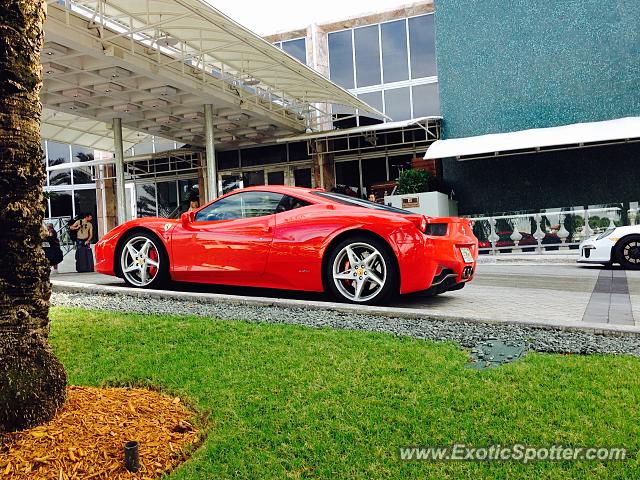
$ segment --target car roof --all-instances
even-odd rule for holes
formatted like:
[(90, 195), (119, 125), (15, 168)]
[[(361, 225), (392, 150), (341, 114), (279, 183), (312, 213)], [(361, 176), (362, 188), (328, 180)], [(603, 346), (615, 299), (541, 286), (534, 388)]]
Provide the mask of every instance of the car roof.
[(324, 189), (318, 188), (313, 189), (313, 188), (276, 185), (262, 185), (258, 186), (253, 186), (240, 189), (236, 189), (218, 198), (225, 197), (234, 194), (245, 192), (257, 191), (260, 192), (270, 192), (288, 195), (312, 201), (315, 203), (327, 203), (322, 199), (311, 193), (315, 191), (324, 191)]

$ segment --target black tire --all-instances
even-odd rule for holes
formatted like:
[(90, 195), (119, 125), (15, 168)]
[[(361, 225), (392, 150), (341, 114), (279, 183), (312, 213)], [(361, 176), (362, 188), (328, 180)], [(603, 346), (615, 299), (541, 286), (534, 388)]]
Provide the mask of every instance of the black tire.
[[(326, 290), (337, 300), (342, 302), (365, 305), (373, 305), (383, 303), (398, 293), (399, 275), (396, 259), (388, 245), (383, 241), (374, 237), (360, 234), (354, 234), (344, 238), (334, 245), (326, 254), (324, 265), (324, 281)], [(362, 264), (356, 264), (359, 268), (355, 268), (348, 259), (349, 255), (345, 250), (349, 246)], [(371, 265), (367, 265), (367, 248), (373, 256)], [(343, 275), (350, 278), (334, 279), (334, 272)], [(363, 285), (360, 289), (360, 299), (357, 294), (359, 282)], [(383, 280), (383, 286), (379, 286), (378, 280)], [(335, 268), (339, 269), (341, 273), (335, 272)], [(354, 275), (353, 281), (351, 278), (352, 271)], [(374, 251), (378, 254), (373, 255)]]
[[(126, 233), (122, 239), (117, 250), (114, 260), (116, 270), (121, 278), (126, 282), (128, 286), (137, 288), (156, 289), (164, 286), (168, 283), (169, 277), (169, 258), (163, 243), (156, 235), (150, 232), (140, 231), (134, 231)], [(133, 267), (137, 260), (127, 246), (131, 244), (135, 250), (137, 244), (146, 245), (146, 242), (150, 242), (147, 259), (158, 263), (157, 267), (147, 264), (145, 260), (140, 260), (145, 264), (139, 266), (139, 271), (126, 272), (125, 263)], [(146, 268), (146, 275), (153, 273), (153, 278), (149, 281), (143, 281), (142, 272), (142, 268)]]
[(619, 240), (616, 245), (614, 250), (615, 254), (615, 258), (617, 261), (623, 268), (627, 269), (640, 270), (640, 235), (629, 235)]

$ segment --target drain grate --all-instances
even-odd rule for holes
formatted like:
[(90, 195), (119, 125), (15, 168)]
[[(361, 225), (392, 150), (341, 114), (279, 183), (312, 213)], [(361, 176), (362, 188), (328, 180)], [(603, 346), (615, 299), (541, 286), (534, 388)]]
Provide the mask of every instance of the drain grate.
[(481, 369), (497, 367), (506, 363), (510, 363), (523, 357), (526, 352), (526, 346), (523, 342), (509, 341), (506, 342), (495, 339), (489, 339), (478, 343), (471, 351), (471, 357), (470, 362), (467, 366), (474, 369)]

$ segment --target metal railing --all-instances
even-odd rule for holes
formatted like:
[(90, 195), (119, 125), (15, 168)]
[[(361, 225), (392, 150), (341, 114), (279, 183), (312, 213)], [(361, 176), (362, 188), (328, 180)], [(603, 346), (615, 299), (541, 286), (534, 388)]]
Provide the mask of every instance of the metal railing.
[(493, 216), (469, 217), (472, 222), (474, 233), (479, 241), (479, 250), (481, 254), (494, 254), (531, 252), (544, 253), (554, 251), (564, 251), (577, 250), (580, 243), (586, 239), (607, 229), (616, 226), (640, 224), (640, 207), (626, 209), (621, 205), (596, 208), (569, 208), (549, 209), (538, 212)]

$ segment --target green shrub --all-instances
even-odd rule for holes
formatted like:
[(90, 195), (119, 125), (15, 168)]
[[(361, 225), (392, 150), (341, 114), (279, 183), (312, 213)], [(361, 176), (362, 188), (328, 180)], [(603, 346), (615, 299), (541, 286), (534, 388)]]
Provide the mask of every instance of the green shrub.
[(397, 194), (401, 195), (425, 192), (429, 191), (429, 181), (431, 176), (429, 172), (422, 170), (409, 169), (401, 171), (398, 180), (398, 185)]

